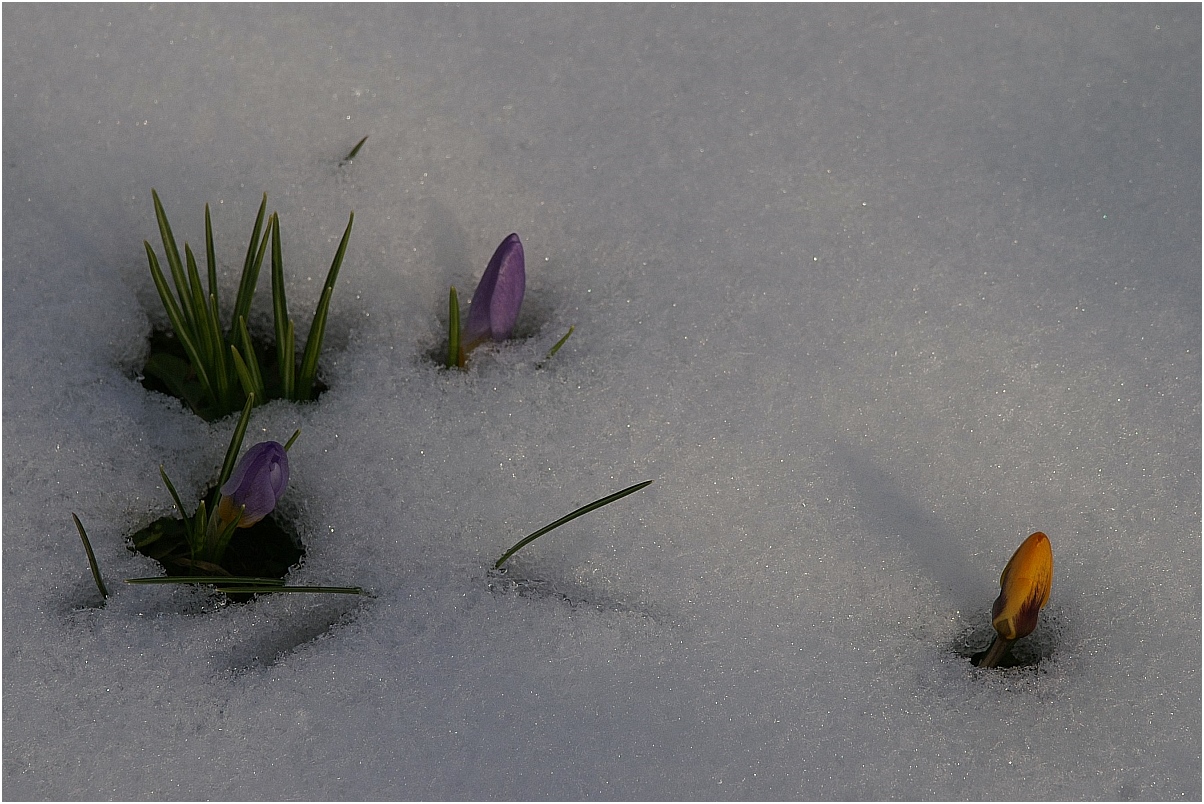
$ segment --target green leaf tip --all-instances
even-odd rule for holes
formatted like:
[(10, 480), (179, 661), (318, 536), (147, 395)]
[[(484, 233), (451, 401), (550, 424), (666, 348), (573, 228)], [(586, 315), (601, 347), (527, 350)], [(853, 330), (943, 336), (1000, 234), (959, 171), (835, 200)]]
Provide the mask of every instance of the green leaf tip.
[(546, 355), (544, 359), (540, 364), (541, 365), (551, 359), (567, 341), (574, 332), (575, 330), (575, 325), (571, 325), (568, 330), (553, 346)]
[(353, 160), (369, 137), (366, 135), (356, 144), (341, 162), (341, 164), (348, 164)]
[(494, 569), (500, 569), (504, 563), (520, 549), (541, 536), (585, 514), (616, 501), (651, 484), (653, 480), (648, 480), (636, 484), (590, 503), (577, 509), (563, 517), (526, 536), (503, 554), (494, 565)]
[(83, 543), (94, 580), (104, 600), (108, 598), (108, 592), (103, 582), (95, 556), (89, 539), (82, 523), (76, 514), (72, 513), (72, 518)]

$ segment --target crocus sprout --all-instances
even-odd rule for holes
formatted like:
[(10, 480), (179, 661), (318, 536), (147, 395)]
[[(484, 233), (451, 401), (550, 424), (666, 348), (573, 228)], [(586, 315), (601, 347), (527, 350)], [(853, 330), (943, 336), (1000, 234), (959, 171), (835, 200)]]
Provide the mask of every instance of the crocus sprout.
[[(510, 337), (521, 307), (525, 288), (525, 263), (523, 247), (517, 233), (512, 233), (503, 240), (494, 253), (473, 295), (467, 320), (461, 332), (449, 332), (449, 365), (464, 366), (470, 351), (488, 340), (501, 341)], [(456, 328), (456, 321), (449, 321), (449, 330)], [(458, 339), (458, 347), (452, 354), (452, 348)]]
[(255, 400), (254, 394), (249, 394), (230, 442), (217, 483), (218, 487), (207, 505), (203, 499), (193, 515), (188, 514), (179, 495), (161, 465), (160, 474), (180, 514), (190, 551), (190, 562), (197, 567), (203, 561), (206, 570), (221, 569), (220, 562), (236, 529), (251, 527), (273, 510), (286, 489), (288, 478), (287, 451), (300, 433), (298, 429), (284, 446), (274, 441), (255, 445), (236, 463)]
[[(208, 421), (218, 419), (238, 410), (252, 395), (260, 405), (276, 397), (301, 401), (314, 399), (318, 391), (317, 367), (334, 286), (344, 259), (355, 216), (352, 212), (327, 276), (298, 367), (295, 351), (296, 332), (286, 304), (280, 226), (276, 213), (265, 219), (267, 198), (264, 193), (247, 250), (241, 279), (228, 328), (221, 322), (213, 232), (207, 205), (205, 209), (205, 251), (208, 286), (202, 284), (200, 269), (189, 245), (185, 242), (183, 261), (162, 204), (153, 189), (152, 197), (173, 291), (149, 242), (144, 242), (151, 275), (172, 327), (180, 354), (153, 348), (144, 372)], [(276, 376), (263, 370), (248, 328), (252, 300), (263, 263), (270, 253), (276, 356)]]
[(523, 247), (517, 233), (512, 233), (504, 239), (495, 251), (477, 287), (470, 305), (469, 315), (461, 336), (461, 348), (467, 352), (489, 339), (500, 341), (509, 338), (519, 313), (525, 289), (525, 263)]
[(1039, 531), (1030, 535), (1019, 547), (1005, 566), (1000, 579), (1001, 592), (992, 606), (992, 625), (998, 635), (978, 662), (979, 667), (994, 667), (1001, 661), (1014, 641), (1030, 634), (1037, 626), (1039, 612), (1047, 603), (1050, 595), (1053, 570), (1053, 559), (1051, 546), (1047, 535)]

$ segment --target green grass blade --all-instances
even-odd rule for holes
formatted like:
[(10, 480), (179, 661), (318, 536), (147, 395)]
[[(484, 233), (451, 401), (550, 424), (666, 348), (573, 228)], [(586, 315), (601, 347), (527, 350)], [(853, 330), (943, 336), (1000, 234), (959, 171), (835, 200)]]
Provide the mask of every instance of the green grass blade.
[(176, 503), (176, 509), (179, 513), (179, 517), (184, 521), (184, 531), (190, 531), (193, 524), (193, 519), (184, 508), (184, 504), (179, 500), (179, 496), (176, 492), (176, 486), (171, 483), (171, 478), (167, 477), (167, 472), (162, 463), (159, 464), (159, 477), (163, 478), (163, 482), (171, 496), (172, 501)]
[(88, 538), (85, 530), (78, 516), (72, 513), (72, 517), (82, 541), (85, 549), (92, 574), (97, 587), (103, 598), (107, 599), (108, 593), (101, 576), (97, 562), (94, 555), (93, 549)]
[(206, 202), (205, 209), (205, 230), (208, 288), (209, 295), (216, 297), (218, 293), (216, 273), (216, 262), (209, 206)]
[(193, 519), (193, 527), (186, 533), (190, 547), (190, 557), (195, 560), (204, 555), (207, 533), (209, 524), (207, 507), (205, 501), (201, 499)]
[(245, 364), (253, 381), (254, 391), (257, 399), (263, 401), (267, 399), (264, 382), (256, 353), (250, 337), (245, 318), (239, 317), (238, 322), (238, 341), (242, 351), (246, 355)]
[(231, 377), (225, 361), (225, 348), (215, 300), (212, 306), (207, 302), (201, 283), (197, 262), (189, 245), (185, 243), (186, 264), (197, 336), (196, 341), (201, 360), (213, 386), (211, 403), (216, 416), (221, 416), (228, 412)]
[(246, 362), (242, 358), (237, 347), (233, 345), (230, 346), (233, 365), (240, 384), (245, 395), (249, 397), (256, 393), (255, 381)]
[(447, 368), (464, 367), (464, 357), (460, 350), (460, 320), (457, 292), (453, 285), (449, 293), (449, 330)]
[(284, 282), (281, 240), (278, 216), (274, 213), (270, 218), (269, 225), (271, 230), (272, 252), (272, 283), (274, 322), (278, 368), (282, 398), (292, 399), (292, 381), (295, 368), (295, 355), (288, 341), (289, 320)]
[(317, 593), (362, 595), (364, 591), (359, 587), (332, 587), (310, 586), (219, 586), (218, 591), (229, 594), (247, 593), (254, 594), (281, 593)]
[(198, 380), (208, 396), (213, 397), (213, 387), (196, 342), (196, 331), (185, 319), (181, 310), (167, 285), (156, 256), (148, 242), (144, 240), (144, 246), (147, 253), (152, 278), (176, 335), (196, 372)]
[(313, 398), (313, 387), (316, 380), (317, 366), (318, 359), (325, 328), (328, 310), (333, 288), (328, 287), (324, 290), (313, 319), (296, 382), (296, 387), (298, 398), (306, 400)]
[(544, 359), (545, 362), (553, 357), (565, 343), (573, 333), (575, 330), (575, 326), (570, 326), (569, 330), (555, 344), (549, 351)]
[(361, 587), (293, 586), (286, 586), (283, 580), (271, 578), (249, 577), (243, 576), (197, 575), (195, 576), (157, 576), (125, 579), (125, 583), (134, 585), (203, 584), (214, 585), (218, 591), (229, 594), (300, 593), (355, 594), (364, 594)]
[(163, 584), (189, 584), (202, 583), (225, 584), (238, 584), (247, 586), (266, 587), (276, 587), (284, 585), (284, 581), (279, 579), (248, 576), (226, 576), (214, 575), (206, 576), (199, 575), (195, 576), (159, 576), (125, 579), (125, 583), (150, 585)]
[(239, 288), (235, 303), (232, 319), (231, 341), (235, 340), (233, 330), (240, 318), (248, 319), (253, 296), (256, 289), (259, 275), (269, 241), (267, 237), (260, 238), (266, 210), (267, 194), (264, 193), (248, 246)]
[(254, 395), (249, 395), (244, 406), (229, 445), (215, 491), (215, 495), (220, 494), (220, 489), (230, 477), (237, 460), (249, 421), (251, 409), (255, 401)]
[(302, 361), (302, 366), (298, 381), (298, 393), (304, 400), (312, 397), (312, 387), (316, 374), (318, 357), (321, 349), (330, 301), (345, 255), (354, 223), (354, 212), (350, 212), (348, 223), (327, 275), (321, 296), (311, 324)]
[(298, 428), (284, 445), (284, 450), (287, 452), (291, 447), (301, 433), (301, 430)]
[(285, 331), (285, 339), (284, 352), (287, 357), (281, 371), (282, 397), (289, 399), (297, 399), (296, 392), (296, 381), (295, 342), (294, 323), (290, 318)]
[(353, 160), (369, 137), (367, 135), (358, 142), (342, 161), (343, 164), (349, 163)]
[(173, 278), (185, 318), (189, 323), (190, 327), (195, 327), (195, 315), (189, 304), (188, 284), (183, 269), (178, 248), (164, 209), (156, 192), (152, 188), (152, 197), (161, 238), (165, 249), (165, 253)]
[(569, 514), (525, 537), (504, 553), (496, 563), (494, 568), (498, 569), (514, 554), (523, 547), (543, 535), (585, 514), (616, 501), (645, 487), (654, 481), (648, 480), (634, 485), (578, 508)]
[[(207, 315), (207, 307), (205, 303), (195, 258), (187, 242), (185, 248), (185, 255), (187, 266), (187, 277), (189, 284), (189, 305), (193, 312), (192, 322), (197, 335), (196, 342), (202, 359), (207, 369), (212, 367), (212, 357), (213, 343)], [(215, 379), (211, 371), (211, 379)]]
[(219, 407), (223, 413), (235, 405), (234, 397), (236, 375), (231, 375), (232, 368), (226, 358), (227, 345), (222, 334), (216, 295), (210, 295), (206, 318), (214, 356), (213, 363), (213, 373), (217, 381), (217, 392), (219, 396)]

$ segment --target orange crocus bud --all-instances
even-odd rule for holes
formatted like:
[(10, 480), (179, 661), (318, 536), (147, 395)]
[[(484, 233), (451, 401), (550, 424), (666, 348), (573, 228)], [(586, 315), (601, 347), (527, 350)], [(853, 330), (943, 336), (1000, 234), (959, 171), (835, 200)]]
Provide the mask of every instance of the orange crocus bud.
[(1047, 604), (1050, 595), (1053, 569), (1053, 559), (1051, 546), (1048, 537), (1041, 531), (1030, 535), (1015, 552), (1003, 570), (1000, 581), (1001, 591), (992, 608), (992, 625), (1003, 639), (1013, 640), (1026, 636), (1036, 628), (1039, 610)]
[(1052, 550), (1048, 537), (1042, 532), (1034, 532), (1022, 543), (1005, 566), (1000, 579), (1001, 592), (992, 606), (992, 625), (998, 635), (987, 650), (973, 657), (974, 663), (981, 667), (995, 667), (1005, 657), (1012, 642), (1031, 633), (1037, 625), (1039, 611), (1046, 605), (1050, 595), (1053, 570)]

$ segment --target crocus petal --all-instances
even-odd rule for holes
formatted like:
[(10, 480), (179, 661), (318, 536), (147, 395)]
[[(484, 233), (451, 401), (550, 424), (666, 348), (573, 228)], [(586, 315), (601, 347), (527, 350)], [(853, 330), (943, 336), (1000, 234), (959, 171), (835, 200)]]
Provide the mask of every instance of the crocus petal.
[(1052, 549), (1047, 536), (1041, 532), (1034, 532), (1022, 543), (1006, 565), (1000, 579), (1001, 591), (992, 608), (993, 627), (1004, 639), (1013, 640), (1026, 636), (1036, 628), (1039, 611), (1047, 604), (1050, 594), (1053, 569)]
[(258, 444), (250, 448), (239, 461), (229, 479), (220, 489), (221, 498), (218, 505), (218, 516), (227, 520), (236, 515), (239, 507), (245, 506), (238, 528), (250, 527), (272, 511), (287, 487), (288, 477), (288, 458), (283, 446), (277, 442), (270, 441)]
[(504, 340), (510, 336), (519, 313), (525, 290), (525, 262), (522, 244), (517, 234), (513, 233), (503, 240), (493, 255), (475, 291), (470, 305), (468, 318), (461, 336), (462, 348), (467, 352), (487, 339)]

